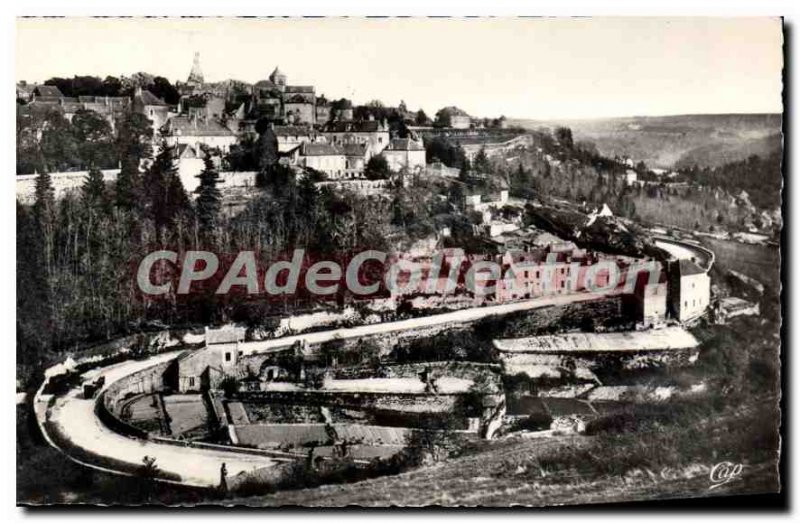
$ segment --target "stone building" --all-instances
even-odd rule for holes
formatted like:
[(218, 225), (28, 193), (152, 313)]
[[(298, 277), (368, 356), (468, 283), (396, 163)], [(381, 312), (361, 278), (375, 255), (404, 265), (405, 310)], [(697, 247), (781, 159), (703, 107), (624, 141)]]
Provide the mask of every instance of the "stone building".
[(154, 95), (148, 90), (137, 87), (133, 99), (133, 110), (145, 116), (151, 121), (154, 132), (154, 140), (158, 132), (170, 118), (170, 106), (161, 99)]
[(240, 346), (244, 339), (244, 329), (238, 328), (230, 328), (214, 330), (206, 328), (204, 348), (191, 352), (178, 360), (178, 388), (181, 393), (192, 392), (199, 392), (218, 387), (226, 376), (237, 376), (237, 370), (240, 352)]
[(649, 274), (642, 273), (638, 276), (634, 291), (634, 298), (636, 310), (636, 321), (648, 326), (658, 325), (663, 323), (666, 317), (667, 311), (667, 283), (663, 281), (653, 283), (649, 283)]
[(304, 143), (327, 143), (327, 138), (319, 132), (308, 126), (290, 126), (276, 125), (267, 129), (266, 133), (273, 136), (279, 153), (287, 153), (292, 151)]
[(471, 117), (466, 112), (459, 108), (454, 106), (448, 106), (439, 110), (436, 115), (436, 125), (440, 127), (447, 127), (457, 129), (469, 129), (471, 126)]
[(284, 119), (287, 124), (300, 124), (313, 125), (316, 121), (316, 108), (315, 110), (316, 98), (313, 86), (286, 86), (284, 93)]
[(329, 101), (323, 96), (321, 97), (317, 97), (315, 107), (315, 123), (318, 125), (324, 125), (330, 120), (331, 116), (331, 106)]
[(131, 98), (118, 96), (89, 96), (65, 97), (56, 86), (36, 85), (27, 90), (29, 103), (26, 107), (37, 109), (41, 107), (57, 109), (70, 123), (77, 112), (83, 110), (92, 111), (104, 117), (111, 126), (113, 131), (122, 113), (131, 107)]
[(710, 303), (710, 279), (707, 273), (692, 261), (686, 259), (682, 259), (670, 264), (669, 271), (669, 304), (672, 313), (677, 320), (682, 322), (694, 320), (704, 314)]
[(236, 135), (221, 123), (212, 118), (193, 116), (175, 116), (169, 120), (162, 130), (162, 133), (169, 145), (189, 145), (200, 151), (203, 145), (212, 148), (218, 148), (224, 155), (237, 140)]
[(424, 147), (417, 142), (409, 138), (398, 138), (392, 140), (382, 153), (392, 171), (399, 171), (404, 168), (411, 172), (418, 172), (424, 170), (426, 165), (426, 152)]
[[(255, 120), (262, 119), (292, 125), (298, 124), (313, 125), (317, 122), (317, 99), (314, 86), (301, 86), (289, 85), (287, 77), (277, 66), (267, 80), (258, 81), (253, 87), (252, 98), (249, 105), (248, 117)], [(326, 113), (323, 108), (322, 115)]]
[(359, 144), (367, 145), (367, 151), (368, 159), (375, 155), (379, 154), (389, 145), (390, 139), (389, 127), (386, 123), (373, 120), (353, 121), (333, 121), (324, 126), (322, 132), (327, 138), (329, 143), (336, 145)]
[(354, 144), (346, 144), (340, 147), (346, 158), (346, 171), (344, 177), (349, 178), (358, 178), (362, 177), (368, 160), (368, 149), (366, 144)]
[(344, 177), (347, 167), (347, 161), (345, 155), (339, 148), (334, 145), (326, 143), (303, 143), (299, 150), (298, 164), (304, 167), (310, 168), (325, 173), (330, 179), (338, 179)]

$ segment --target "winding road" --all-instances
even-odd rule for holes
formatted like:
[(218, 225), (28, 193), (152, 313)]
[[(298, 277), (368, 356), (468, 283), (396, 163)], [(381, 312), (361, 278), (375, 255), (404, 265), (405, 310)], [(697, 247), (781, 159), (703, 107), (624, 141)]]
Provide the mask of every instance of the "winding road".
[[(103, 424), (94, 412), (96, 399), (83, 399), (81, 389), (72, 389), (64, 396), (58, 397), (46, 412), (48, 418), (72, 444), (94, 454), (139, 467), (144, 456), (154, 457), (159, 470), (180, 476), (180, 482), (191, 486), (212, 487), (219, 485), (221, 464), (225, 463), (229, 475), (235, 475), (241, 472), (272, 466), (275, 461), (265, 456), (178, 446), (132, 438), (116, 433)], [(158, 355), (143, 361), (128, 361), (88, 372), (83, 375), (84, 379), (95, 379), (104, 375), (106, 382), (104, 389), (116, 381), (128, 375), (177, 357), (179, 352)], [(49, 395), (37, 395), (37, 401), (48, 402)], [(95, 464), (88, 463), (72, 458), (85, 465), (106, 469)], [(68, 455), (70, 449), (61, 449)]]

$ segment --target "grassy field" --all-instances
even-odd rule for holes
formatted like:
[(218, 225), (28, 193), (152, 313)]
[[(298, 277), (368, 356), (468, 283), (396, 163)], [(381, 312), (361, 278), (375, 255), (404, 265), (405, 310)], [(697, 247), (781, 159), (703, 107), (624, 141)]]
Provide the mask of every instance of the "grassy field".
[(710, 238), (703, 238), (701, 242), (716, 253), (716, 264), (720, 270), (735, 270), (769, 285), (775, 285), (779, 282), (781, 263), (781, 251), (775, 247), (745, 244), (733, 241), (721, 240)]

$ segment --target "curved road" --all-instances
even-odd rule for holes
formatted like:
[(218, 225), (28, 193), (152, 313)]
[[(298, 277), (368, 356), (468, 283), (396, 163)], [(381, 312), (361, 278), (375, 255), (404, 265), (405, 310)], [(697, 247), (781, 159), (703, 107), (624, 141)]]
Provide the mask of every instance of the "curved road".
[[(155, 457), (157, 467), (161, 470), (179, 475), (182, 483), (193, 486), (212, 487), (220, 485), (220, 466), (225, 462), (229, 477), (244, 471), (271, 466), (276, 462), (264, 456), (177, 446), (123, 436), (106, 427), (95, 415), (94, 408), (96, 399), (83, 399), (81, 389), (74, 389), (64, 396), (56, 398), (54, 404), (42, 412), (71, 443), (87, 451), (136, 466), (140, 466), (145, 455)], [(95, 379), (100, 376), (105, 376), (106, 383), (104, 389), (116, 381), (132, 373), (177, 357), (179, 352), (158, 355), (143, 361), (129, 361), (83, 373), (83, 379)], [(37, 394), (36, 404), (46, 403), (50, 399), (50, 395)], [(41, 409), (37, 409), (37, 417), (41, 421), (39, 413)], [(92, 464), (78, 461), (82, 464), (92, 466)], [(68, 455), (68, 449), (60, 449)], [(48, 441), (54, 445), (48, 435)]]
[(654, 237), (654, 243), (656, 247), (663, 250), (676, 259), (683, 259), (692, 261), (707, 272), (710, 270), (715, 260), (715, 256), (713, 252), (703, 246), (686, 241), (662, 237)]

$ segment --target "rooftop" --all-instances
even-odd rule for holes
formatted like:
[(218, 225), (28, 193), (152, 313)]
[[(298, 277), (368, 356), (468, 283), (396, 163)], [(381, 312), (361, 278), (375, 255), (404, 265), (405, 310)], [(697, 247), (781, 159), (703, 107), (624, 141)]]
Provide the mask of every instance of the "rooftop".
[(60, 90), (56, 86), (44, 85), (39, 85), (35, 87), (35, 90), (38, 94), (38, 96), (51, 97), (64, 97)]
[(142, 89), (135, 94), (135, 100), (141, 102), (142, 105), (155, 106), (168, 106), (165, 102), (146, 89)]
[(234, 134), (230, 130), (214, 119), (208, 119), (185, 116), (176, 116), (169, 120), (168, 125), (169, 134), (176, 134), (198, 136), (233, 136)]
[(340, 149), (345, 156), (356, 157), (362, 157), (366, 155), (367, 149), (366, 144), (346, 144), (340, 147)]
[(381, 122), (373, 120), (345, 120), (330, 122), (324, 127), (324, 132), (376, 132), (385, 131), (385, 129), (381, 123)]
[(399, 138), (391, 140), (391, 141), (387, 148), (388, 150), (405, 151), (424, 151), (425, 149), (417, 142), (411, 139), (407, 138)]
[(314, 86), (291, 86), (287, 85), (285, 88), (285, 93), (314, 93), (315, 91)]
[(634, 332), (604, 333), (573, 333), (521, 338), (493, 340), (493, 345), (499, 351), (509, 353), (547, 353), (554, 354), (576, 352), (631, 352), (687, 349), (697, 347), (699, 343), (693, 335), (681, 327), (676, 326), (653, 330)]
[(316, 136), (320, 134), (320, 133), (313, 129), (309, 127), (305, 126), (287, 126), (274, 126), (273, 131), (276, 136)]
[(244, 340), (245, 334), (245, 328), (224, 328), (222, 329), (210, 329), (206, 330), (206, 343), (209, 345), (214, 344), (233, 343)]
[(302, 156), (339, 156), (344, 153), (332, 144), (322, 143), (312, 143), (304, 142), (301, 147), (300, 152)]

